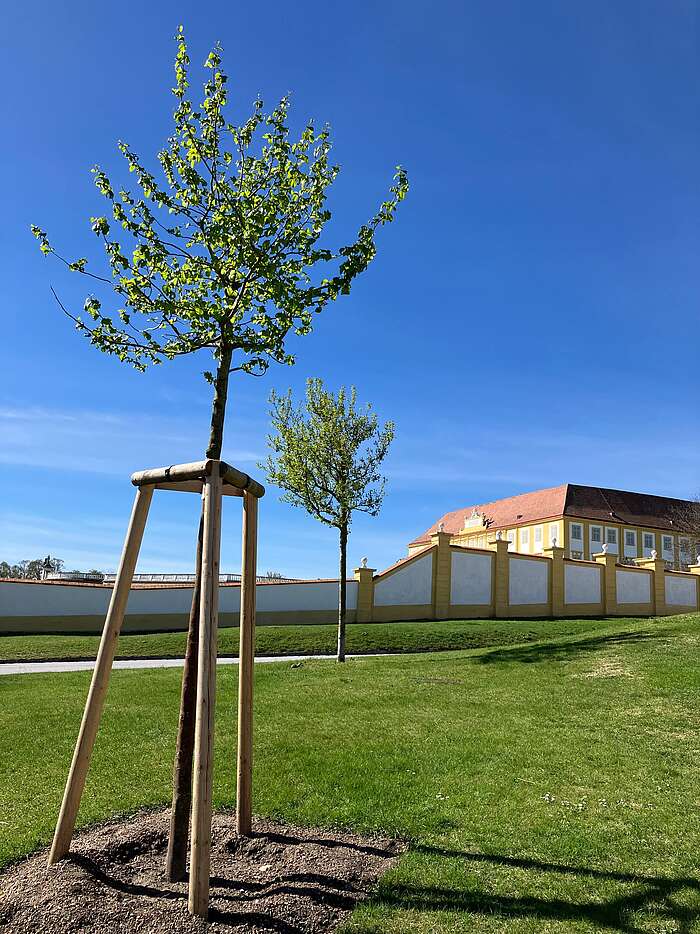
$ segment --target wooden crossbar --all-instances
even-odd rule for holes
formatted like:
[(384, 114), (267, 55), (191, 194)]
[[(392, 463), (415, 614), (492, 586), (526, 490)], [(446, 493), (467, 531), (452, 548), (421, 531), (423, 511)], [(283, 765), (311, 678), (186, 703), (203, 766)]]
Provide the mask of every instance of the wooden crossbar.
[(242, 492), (247, 492), (257, 498), (264, 496), (265, 490), (263, 485), (242, 471), (222, 461), (209, 460), (150, 469), (137, 472), (131, 475), (132, 484), (139, 487), (145, 485), (156, 485), (160, 488), (165, 488), (168, 484), (172, 485), (190, 481), (198, 481), (202, 482), (218, 467), (223, 487), (230, 486)]

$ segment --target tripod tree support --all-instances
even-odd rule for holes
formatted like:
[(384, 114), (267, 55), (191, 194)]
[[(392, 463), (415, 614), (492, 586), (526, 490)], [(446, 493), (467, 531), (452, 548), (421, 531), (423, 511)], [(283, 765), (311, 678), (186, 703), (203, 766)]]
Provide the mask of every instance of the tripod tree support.
[(208, 914), (211, 831), (213, 760), (221, 516), (221, 495), (231, 495), (243, 498), (243, 547), (240, 620), (239, 725), (237, 776), (238, 799), (237, 824), (240, 833), (249, 834), (251, 827), (252, 748), (252, 716), (257, 535), (257, 499), (264, 495), (264, 486), (223, 461), (211, 460), (148, 470), (132, 474), (132, 483), (138, 488), (77, 742), (49, 858), (50, 866), (68, 854), (106, 694), (117, 642), (121, 629), (154, 488), (202, 493), (203, 504), (201, 528), (201, 593), (193, 595), (192, 613), (199, 612), (193, 764), (192, 819), (188, 905), (191, 913), (205, 918)]

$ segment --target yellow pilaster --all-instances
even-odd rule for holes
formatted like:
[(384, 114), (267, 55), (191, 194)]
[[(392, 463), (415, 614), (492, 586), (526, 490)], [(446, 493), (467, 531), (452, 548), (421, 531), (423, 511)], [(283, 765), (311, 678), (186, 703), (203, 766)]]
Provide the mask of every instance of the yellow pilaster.
[(508, 618), (510, 614), (509, 591), (509, 556), (508, 551), (509, 541), (498, 532), (495, 538), (489, 541), (489, 547), (495, 551), (496, 555), (494, 563), (495, 579), (495, 618)]
[(642, 558), (635, 561), (637, 566), (653, 571), (653, 611), (656, 616), (668, 615), (668, 611), (666, 605), (665, 572), (665, 560), (657, 558)]
[(551, 612), (553, 617), (558, 617), (563, 615), (565, 606), (564, 601), (564, 548), (559, 546), (554, 545), (544, 550), (544, 555), (551, 559), (550, 571), (551, 575)]
[(357, 605), (357, 613), (356, 618), (357, 622), (371, 622), (373, 618), (374, 584), (374, 579), (375, 569), (367, 567), (366, 562), (364, 558), (362, 567), (354, 569), (354, 577), (358, 582)]
[(593, 560), (604, 566), (603, 577), (603, 614), (608, 615), (616, 615), (618, 610), (617, 599), (617, 582), (616, 578), (617, 562), (617, 556), (606, 552), (604, 552), (593, 555)]
[(443, 531), (439, 531), (431, 536), (431, 540), (435, 546), (434, 557), (433, 596), (433, 613), (435, 619), (449, 619), (449, 614), (451, 595), (451, 554), (450, 543), (451, 535)]

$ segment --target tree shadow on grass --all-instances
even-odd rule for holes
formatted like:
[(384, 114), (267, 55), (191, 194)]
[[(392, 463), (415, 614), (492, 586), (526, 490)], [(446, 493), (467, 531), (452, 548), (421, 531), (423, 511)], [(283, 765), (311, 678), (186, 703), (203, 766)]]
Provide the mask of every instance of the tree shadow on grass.
[(641, 629), (632, 632), (616, 633), (607, 635), (593, 636), (549, 643), (545, 642), (497, 649), (472, 657), (471, 661), (477, 664), (490, 664), (501, 662), (535, 663), (546, 661), (567, 661), (574, 657), (592, 653), (606, 649), (634, 645), (660, 639), (668, 639), (668, 633), (651, 629)]
[(633, 913), (649, 909), (668, 923), (673, 923), (678, 934), (689, 934), (700, 919), (700, 908), (694, 910), (680, 903), (673, 897), (689, 891), (700, 894), (700, 880), (690, 877), (670, 878), (592, 869), (585, 867), (563, 865), (491, 854), (478, 854), (426, 845), (412, 846), (412, 851), (449, 859), (461, 859), (468, 863), (480, 863), (546, 873), (555, 873), (595, 880), (617, 881), (634, 885), (636, 890), (608, 900), (592, 899), (576, 902), (554, 897), (499, 895), (492, 892), (477, 892), (437, 886), (425, 886), (402, 883), (385, 883), (379, 894), (371, 899), (369, 904), (405, 910), (436, 912), (446, 911), (507, 918), (562, 922), (585, 922), (595, 930), (607, 930), (636, 934), (647, 929), (634, 926)]

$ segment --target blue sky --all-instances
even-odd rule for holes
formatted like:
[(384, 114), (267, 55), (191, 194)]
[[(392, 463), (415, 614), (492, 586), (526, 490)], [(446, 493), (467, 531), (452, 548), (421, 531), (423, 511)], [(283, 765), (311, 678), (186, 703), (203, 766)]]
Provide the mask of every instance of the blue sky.
[[(82, 304), (85, 283), (40, 255), (27, 228), (37, 222), (71, 255), (90, 255), (89, 216), (103, 211), (88, 169), (97, 161), (119, 178), (115, 141), (122, 137), (149, 160), (170, 131), (173, 34), (182, 21), (197, 65), (217, 38), (223, 42), (232, 95), (232, 118), (243, 117), (259, 92), (270, 105), (291, 90), (294, 120), (330, 121), (342, 173), (332, 196), (335, 233), (343, 240), (374, 212), (399, 161), (409, 170), (412, 188), (395, 224), (381, 233), (377, 259), (349, 295), (317, 319), (313, 335), (295, 342), (297, 367), (271, 369), (265, 379), (233, 378), (224, 454), (250, 473), (264, 453), (269, 389), (301, 388), (307, 375), (320, 376), (332, 386), (354, 383), (382, 416), (396, 421), (396, 442), (386, 465), (388, 492), (381, 518), (357, 520), (349, 547), (353, 566), (365, 555), (379, 569), (405, 553), (405, 544), (447, 510), (569, 480), (685, 497), (700, 492), (698, 469), (699, 126), (698, 7), (692, 0), (553, 2), (290, 4), (271, 1), (261, 6), (225, 3), (7, 4), (2, 41), (4, 223), (1, 230), (0, 455), (0, 559), (17, 560), (52, 552), (74, 567), (115, 568), (132, 496), (128, 475), (136, 469), (198, 458), (206, 442), (210, 390), (198, 374), (209, 366), (205, 357), (137, 374), (82, 342), (52, 301), (50, 284), (69, 302)], [(336, 566), (335, 535), (269, 491), (261, 506), (260, 566), (296, 576), (332, 576)], [(198, 498), (164, 492), (156, 497), (138, 568), (144, 571), (191, 569)], [(232, 500), (225, 511), (222, 568), (236, 571), (240, 556), (238, 506)]]

